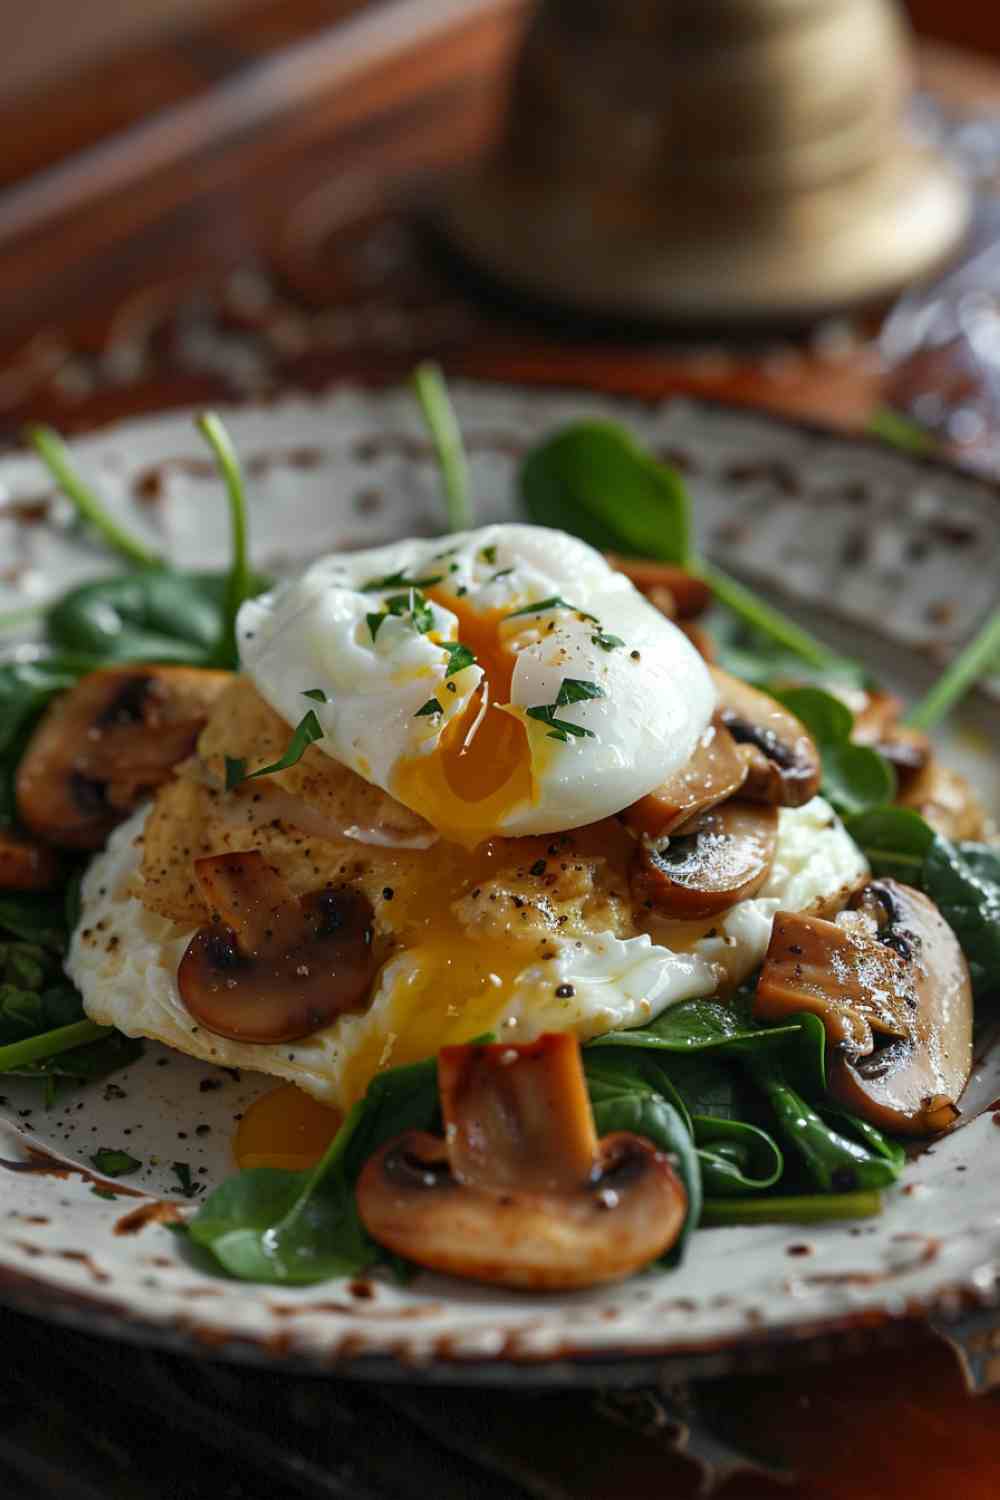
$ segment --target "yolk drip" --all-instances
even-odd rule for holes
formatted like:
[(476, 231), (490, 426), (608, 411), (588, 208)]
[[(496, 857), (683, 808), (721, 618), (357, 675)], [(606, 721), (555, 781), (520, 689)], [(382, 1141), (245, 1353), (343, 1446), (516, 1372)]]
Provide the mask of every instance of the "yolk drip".
[[(491, 882), (506, 889), (508, 875), (527, 877), (517, 887), (544, 903), (550, 888), (531, 869), (541, 866), (567, 885), (572, 877), (559, 871), (581, 860), (598, 860), (614, 871), (619, 889), (627, 889), (627, 866), (635, 842), (615, 820), (603, 820), (561, 840), (544, 836), (488, 840), (471, 852), (443, 841), (427, 851), (398, 853), (399, 882), (383, 918), (393, 930), (393, 949), (387, 964), (403, 954), (397, 968), (379, 981), (383, 997), (345, 1049), (340, 1077), (343, 1104), (353, 1103), (376, 1073), (433, 1055), (443, 1046), (462, 1043), (488, 1032), (498, 1032), (519, 974), (538, 963), (545, 993), (558, 982), (547, 978), (547, 963), (558, 950), (552, 938), (562, 930), (554, 915), (550, 926), (522, 900), (497, 906)], [(503, 1026), (503, 1036), (519, 1041), (518, 1028)]]
[(325, 1107), (292, 1084), (287, 1084), (264, 1094), (252, 1104), (239, 1124), (233, 1144), (234, 1154), (239, 1168), (271, 1167), (292, 1170), (304, 1170), (312, 1166), (322, 1155), (342, 1123), (342, 1117), (338, 1111)]
[[(458, 617), (458, 640), (471, 649), (484, 673), (484, 682), (464, 713), (447, 726), (434, 753), (413, 758), (401, 767), (392, 790), (399, 800), (419, 812), (448, 837), (470, 848), (500, 828), (506, 815), (517, 806), (532, 799), (533, 785), (528, 741), (523, 724), (498, 705), (509, 704), (516, 657), (501, 641), (499, 627), (504, 611), (478, 615), (452, 596), (435, 598)], [(483, 707), (485, 693), (488, 707), (470, 740), (470, 732)]]

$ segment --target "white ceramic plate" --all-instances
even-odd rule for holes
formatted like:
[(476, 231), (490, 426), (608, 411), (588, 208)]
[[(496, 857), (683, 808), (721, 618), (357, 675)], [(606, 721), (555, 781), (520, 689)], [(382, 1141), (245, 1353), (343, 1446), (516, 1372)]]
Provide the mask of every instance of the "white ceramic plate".
[[(641, 1275), (618, 1287), (564, 1296), (522, 1297), (427, 1275), (403, 1288), (381, 1277), (287, 1290), (228, 1281), (207, 1269), (165, 1225), (197, 1206), (180, 1194), (173, 1163), (184, 1162), (204, 1190), (230, 1173), (233, 1121), (271, 1081), (245, 1073), (241, 1079), (147, 1043), (144, 1059), (111, 1080), (42, 1108), (34, 1084), (0, 1078), (0, 1298), (48, 1315), (136, 1339), (294, 1365), (394, 1374), (418, 1364), (429, 1377), (588, 1380), (665, 1368), (704, 1371), (773, 1358), (792, 1345), (854, 1331), (865, 1336), (915, 1312), (948, 1316), (994, 1297), (1000, 1280), (1000, 1135), (988, 1105), (1000, 1096), (1000, 1047), (979, 1057), (967, 1101), (967, 1124), (912, 1160), (880, 1219), (859, 1224), (700, 1230), (680, 1271)], [(920, 691), (939, 656), (969, 633), (996, 598), (1000, 564), (1000, 500), (992, 485), (942, 466), (756, 413), (678, 400), (654, 407), (581, 393), (551, 393), (481, 385), (459, 387), (455, 395), (472, 462), (478, 521), (510, 518), (517, 453), (560, 421), (586, 413), (624, 418), (643, 440), (687, 469), (704, 546), (715, 558), (767, 590), (902, 692)], [(442, 525), (436, 472), (409, 394), (341, 389), (326, 395), (224, 413), (252, 483), (252, 525), (259, 564), (277, 569), (337, 547), (368, 545)], [(77, 443), (77, 458), (116, 510), (181, 564), (224, 564), (228, 525), (220, 488), (185, 412), (110, 427)], [(109, 558), (82, 542), (33, 458), (15, 454), (0, 462), (0, 611), (111, 567)], [(971, 773), (994, 809), (1000, 808), (1000, 763), (988, 754), (1000, 728), (1000, 706), (980, 696), (951, 735), (947, 754)], [(90, 1156), (100, 1146), (124, 1147), (144, 1162), (141, 1172), (96, 1194)]]

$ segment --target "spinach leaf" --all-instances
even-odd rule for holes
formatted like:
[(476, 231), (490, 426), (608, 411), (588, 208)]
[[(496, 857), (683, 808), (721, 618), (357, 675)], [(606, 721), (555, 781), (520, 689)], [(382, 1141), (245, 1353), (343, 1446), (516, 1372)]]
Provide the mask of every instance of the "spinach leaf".
[(9, 1068), (4, 1071), (23, 1075), (65, 1078), (82, 1083), (100, 1080), (138, 1060), (144, 1051), (141, 1039), (129, 1037), (114, 1029), (98, 1028), (103, 1034), (93, 1041), (64, 1052), (55, 1053), (17, 1068)]
[(821, 792), (843, 816), (854, 816), (891, 802), (896, 794), (896, 777), (893, 767), (879, 752), (870, 747), (852, 744), (850, 739), (854, 722), (852, 713), (839, 699), (814, 685), (773, 691), (773, 695), (796, 715), (808, 728), (820, 751), (823, 774)]
[(927, 856), (922, 874), (922, 888), (938, 907), (958, 938), (968, 963), (976, 997), (1000, 995), (1000, 847), (966, 842), (955, 843), (936, 835)]
[(690, 499), (679, 475), (644, 452), (624, 427), (608, 421), (590, 420), (569, 425), (531, 450), (522, 462), (519, 483), (523, 503), (532, 521), (572, 532), (599, 548), (648, 557), (685, 566), (708, 582), (718, 601), (780, 647), (821, 670), (836, 669), (840, 658), (811, 635), (727, 574), (695, 556)]
[(645, 454), (624, 427), (608, 421), (590, 420), (572, 424), (534, 448), (525, 458), (520, 473), (520, 488), (528, 513), (536, 523), (572, 531), (602, 550), (617, 550), (684, 565), (691, 560), (693, 544), (689, 499), (678, 474)]
[(64, 919), (65, 914), (48, 893), (18, 892), (9, 891), (0, 893), (0, 946), (12, 937), (24, 943), (34, 944), (61, 956), (68, 940), (68, 929)]
[(48, 639), (58, 649), (86, 653), (106, 664), (140, 661), (202, 666), (214, 664), (226, 629), (227, 578), (217, 574), (203, 574), (155, 568), (137, 571), (84, 584), (68, 592), (51, 607), (45, 620)]
[(791, 1086), (780, 1064), (771, 1058), (747, 1058), (747, 1066), (752, 1078), (766, 1098), (772, 1112), (778, 1138), (798, 1159), (806, 1174), (822, 1192), (849, 1193), (888, 1186), (896, 1179), (902, 1166), (883, 1151), (871, 1151), (858, 1140), (839, 1133)]
[(694, 1140), (697, 1147), (706, 1199), (721, 1196), (733, 1196), (749, 1191), (762, 1192), (774, 1186), (782, 1176), (784, 1165), (782, 1154), (772, 1137), (763, 1130), (745, 1121), (728, 1118), (716, 1118), (699, 1114), (693, 1117)]
[(967, 960), (977, 1000), (1000, 992), (1000, 847), (967, 841), (953, 842), (936, 833), (917, 813), (906, 809), (881, 808), (849, 821), (849, 830), (863, 850), (876, 875), (889, 875), (921, 889), (934, 903), (957, 936)]
[(210, 1252), (228, 1274), (247, 1280), (303, 1285), (360, 1271), (385, 1255), (366, 1233), (355, 1208), (354, 1185), (367, 1157), (387, 1140), (407, 1129), (431, 1129), (437, 1115), (437, 1071), (435, 1059), (376, 1076), (363, 1099), (354, 1107), (319, 1163), (305, 1173), (266, 1168), (247, 1169), (228, 1179), (208, 1197), (188, 1227), (192, 1240)]
[(934, 832), (919, 814), (912, 810), (894, 807), (881, 807), (847, 820), (848, 831), (861, 848), (876, 876), (888, 876), (919, 887), (927, 857), (935, 838)]
[(608, 1033), (593, 1040), (585, 1050), (585, 1058), (591, 1048), (640, 1048), (681, 1054), (713, 1049), (723, 1049), (735, 1055), (745, 1050), (782, 1046), (785, 1040), (798, 1032), (797, 1021), (784, 1026), (764, 1027), (744, 1020), (735, 1008), (709, 1000), (692, 1000), (671, 1006), (645, 1027)]
[(627, 1131), (647, 1138), (671, 1158), (686, 1190), (688, 1201), (688, 1213), (678, 1239), (662, 1259), (664, 1265), (677, 1265), (700, 1219), (702, 1204), (701, 1168), (684, 1108), (666, 1079), (641, 1066), (641, 1059), (610, 1058), (584, 1052), (584, 1064), (597, 1134), (601, 1136), (617, 1131)]

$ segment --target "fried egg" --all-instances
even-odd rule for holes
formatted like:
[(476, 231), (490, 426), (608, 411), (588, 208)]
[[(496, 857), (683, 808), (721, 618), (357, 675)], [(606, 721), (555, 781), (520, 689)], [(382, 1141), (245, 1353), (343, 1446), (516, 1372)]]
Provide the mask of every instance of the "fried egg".
[(717, 696), (707, 667), (687, 638), (593, 548), (558, 531), (524, 525), (497, 525), (435, 541), (417, 540), (319, 559), (298, 578), (243, 606), (237, 625), (242, 667), (266, 702), (291, 726), (312, 708), (323, 732), (318, 748), (416, 813), (451, 841), (471, 848), (491, 835), (549, 834), (597, 821), (633, 803), (686, 763), (710, 720)]
[(818, 797), (802, 808), (780, 810), (776, 857), (768, 881), (755, 899), (739, 903), (713, 923), (658, 923), (624, 938), (607, 931), (563, 937), (556, 930), (531, 946), (498, 937), (463, 902), (452, 902), (438, 927), (430, 926), (420, 942), (392, 954), (381, 968), (368, 1006), (301, 1040), (280, 1045), (246, 1044), (215, 1036), (198, 1025), (182, 1003), (176, 984), (177, 967), (193, 933), (143, 905), (139, 898), (143, 832), (149, 812), (143, 808), (113, 834), (106, 850), (93, 860), (81, 887), (82, 917), (71, 944), (67, 967), (93, 1020), (154, 1039), (212, 1064), (255, 1070), (287, 1079), (324, 1104), (345, 1109), (362, 1093), (372, 1075), (489, 1031), (513, 1041), (528, 1041), (547, 1031), (569, 1031), (584, 1041), (610, 1030), (643, 1025), (674, 1003), (714, 994), (740, 982), (762, 962), (776, 909), (795, 911), (841, 905), (867, 871), (861, 854), (827, 804)]

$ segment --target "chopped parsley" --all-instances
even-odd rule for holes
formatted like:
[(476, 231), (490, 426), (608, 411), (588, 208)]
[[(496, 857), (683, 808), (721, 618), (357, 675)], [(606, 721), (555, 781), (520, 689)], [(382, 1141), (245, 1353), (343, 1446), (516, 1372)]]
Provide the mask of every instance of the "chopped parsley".
[(391, 616), (399, 617), (410, 616), (413, 629), (419, 634), (425, 634), (433, 628), (434, 620), (432, 608), (421, 591), (415, 587), (411, 587), (408, 592), (394, 595), (388, 598), (382, 612), (366, 614), (366, 620), (374, 643), (380, 627), (385, 620)]
[(325, 703), (329, 701), (326, 694), (322, 689), (314, 688), (315, 689), (304, 690), (302, 695), (313, 701), (321, 703)]
[(297, 726), (285, 754), (277, 761), (250, 773), (246, 772), (246, 759), (225, 756), (225, 785), (227, 791), (231, 791), (242, 782), (284, 770), (298, 763), (309, 746), (322, 737), (324, 732), (313, 710), (309, 710)]
[(416, 711), (414, 717), (442, 715), (443, 711), (442, 707), (437, 698), (432, 697), (423, 704), (421, 708)]
[(530, 707), (526, 710), (527, 716), (540, 721), (551, 727), (547, 737), (566, 743), (570, 736), (581, 738), (595, 738), (594, 733), (590, 730), (571, 722), (557, 718), (555, 714), (555, 704)]
[(449, 662), (446, 674), (446, 678), (455, 674), (476, 662), (475, 654), (466, 646), (460, 642), (439, 642), (440, 648), (449, 654)]
[(131, 1175), (142, 1167), (142, 1162), (125, 1151), (112, 1148), (101, 1147), (91, 1156), (91, 1160), (98, 1171), (107, 1176), (116, 1178)]
[(525, 606), (508, 614), (503, 618), (508, 619), (537, 614), (557, 609), (567, 610), (578, 614), (581, 618), (589, 620), (599, 625), (598, 617), (581, 609), (565, 600), (560, 595), (555, 595)]
[(370, 580), (361, 586), (363, 592), (372, 592), (395, 588), (415, 589), (428, 588), (442, 581), (444, 575), (440, 574), (416, 579), (408, 579), (403, 572), (397, 572), (383, 577)]
[(488, 581), (491, 583), (510, 575), (514, 572), (514, 567), (508, 567), (506, 568), (500, 569), (493, 573)]
[(587, 680), (568, 678), (564, 678), (556, 698), (554, 706), (559, 707), (578, 702), (600, 698), (605, 696), (604, 690), (595, 683)]
[(479, 555), (480, 559), (490, 565), (492, 565), (496, 562), (497, 548), (495, 545), (489, 545), (480, 549)]
[(625, 643), (622, 639), (612, 634), (606, 633), (603, 629), (598, 628), (597, 632), (591, 636), (591, 642), (598, 646), (606, 652), (609, 652), (616, 648), (624, 647)]
[(556, 709), (574, 703), (604, 697), (604, 691), (596, 683), (582, 679), (564, 678), (554, 703), (532, 707), (526, 710), (527, 716), (547, 724), (550, 730), (548, 737), (564, 743), (569, 741), (570, 736), (578, 738), (595, 738), (593, 731), (563, 719), (556, 717)]

